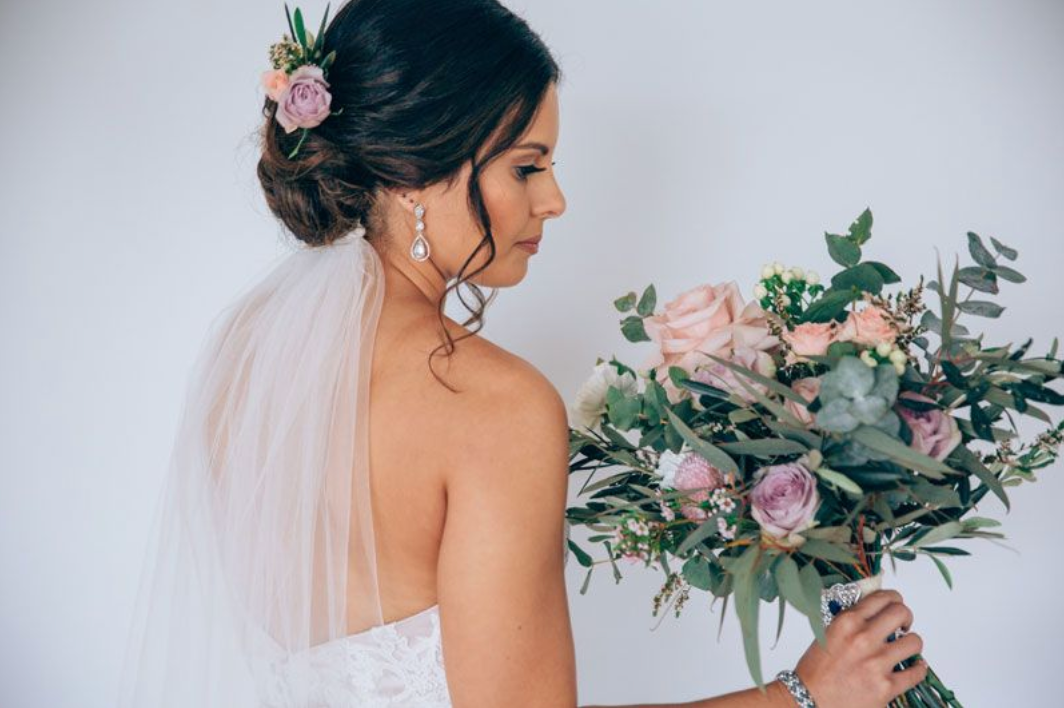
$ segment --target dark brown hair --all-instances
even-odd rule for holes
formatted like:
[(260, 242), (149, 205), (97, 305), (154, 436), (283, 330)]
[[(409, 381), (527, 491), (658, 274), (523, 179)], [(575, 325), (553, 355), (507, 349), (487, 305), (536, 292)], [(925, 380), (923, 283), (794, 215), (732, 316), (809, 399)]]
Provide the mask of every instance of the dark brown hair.
[[(327, 74), (333, 114), (310, 131), (294, 159), (286, 157), (300, 140), (301, 129), (288, 134), (273, 118), (278, 105), (267, 97), (263, 110), (262, 155), (256, 169), (270, 209), (294, 236), (312, 246), (325, 245), (351, 231), (360, 221), (371, 235), (381, 228), (374, 206), (378, 188), (421, 189), (442, 182), (452, 187), (466, 162), (473, 164), (468, 185), (469, 207), (485, 234), (437, 303), (437, 313), (446, 341), (430, 353), (429, 360), (443, 347), (450, 357), (457, 342), (481, 330), (485, 308), (495, 296), (486, 299), (480, 288), (467, 280), (485, 270), (497, 253), (478, 177), (492, 160), (515, 144), (529, 126), (551, 83), (561, 80), (560, 68), (539, 36), (522, 19), (495, 0), (350, 0), (329, 23), (324, 35), (324, 56), (335, 49), (336, 57)], [(444, 302), (452, 289), (471, 316), (462, 323), (476, 328), (453, 340), (444, 321)], [(464, 271), (484, 247), (490, 251), (487, 263), (469, 274)], [(471, 308), (458, 287), (465, 284), (477, 302)]]

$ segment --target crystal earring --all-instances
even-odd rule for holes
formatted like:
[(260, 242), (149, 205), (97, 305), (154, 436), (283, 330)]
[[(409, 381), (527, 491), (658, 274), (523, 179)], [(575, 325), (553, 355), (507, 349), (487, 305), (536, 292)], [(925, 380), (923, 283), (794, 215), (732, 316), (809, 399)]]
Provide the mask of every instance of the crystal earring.
[(428, 259), (430, 255), (430, 246), (424, 234), (425, 228), (423, 217), (425, 209), (420, 203), (415, 205), (414, 212), (417, 220), (416, 225), (416, 237), (413, 242), (410, 251), (410, 255), (415, 261), (422, 262)]

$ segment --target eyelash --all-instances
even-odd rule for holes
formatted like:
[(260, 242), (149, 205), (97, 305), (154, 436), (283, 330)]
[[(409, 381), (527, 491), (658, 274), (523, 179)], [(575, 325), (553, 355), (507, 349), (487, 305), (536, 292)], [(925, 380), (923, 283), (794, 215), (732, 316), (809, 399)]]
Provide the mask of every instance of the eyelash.
[[(547, 169), (545, 168), (540, 168), (533, 165), (528, 166), (520, 166), (516, 168), (519, 180), (524, 181), (528, 179), (528, 175), (544, 171)], [(551, 165), (554, 166), (557, 162), (552, 162)]]

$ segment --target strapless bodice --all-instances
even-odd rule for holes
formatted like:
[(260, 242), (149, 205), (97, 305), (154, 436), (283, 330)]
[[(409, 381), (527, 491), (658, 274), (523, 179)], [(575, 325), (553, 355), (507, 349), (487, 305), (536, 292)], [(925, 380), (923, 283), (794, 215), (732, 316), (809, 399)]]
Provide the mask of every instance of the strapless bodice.
[[(307, 705), (315, 708), (451, 708), (443, 662), (438, 605), (433, 605), (414, 615), (335, 640), (316, 645), (308, 650), (310, 678), (313, 688), (313, 700)], [(283, 664), (277, 670), (266, 700), (266, 706), (279, 708), (289, 706), (285, 701), (286, 672)]]

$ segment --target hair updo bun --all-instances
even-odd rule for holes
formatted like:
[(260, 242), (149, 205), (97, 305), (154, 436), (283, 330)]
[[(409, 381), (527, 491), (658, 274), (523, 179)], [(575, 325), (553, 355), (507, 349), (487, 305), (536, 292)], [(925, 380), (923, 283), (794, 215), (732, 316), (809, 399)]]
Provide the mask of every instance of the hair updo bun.
[[(473, 163), (468, 185), (470, 211), (485, 234), (437, 303), (441, 325), (447, 292), (464, 284), (472, 291), (480, 307), (471, 309), (459, 291), (459, 299), (472, 315), (462, 325), (474, 324), (478, 332), (487, 300), (476, 285), (467, 281), (488, 266), (496, 253), (490, 220), (479, 186), (479, 175), (489, 163), (517, 142), (531, 123), (550, 85), (561, 80), (561, 71), (546, 45), (525, 21), (495, 0), (348, 0), (324, 31), (323, 55), (336, 54), (327, 74), (332, 113), (310, 130), (293, 161), (286, 157), (299, 142), (302, 130), (287, 133), (275, 118), (277, 103), (267, 97), (263, 110), (266, 120), (262, 130), (263, 151), (257, 170), (270, 209), (298, 239), (312, 245), (324, 245), (346, 234), (361, 220), (371, 238), (379, 228), (374, 202), (380, 189), (422, 189), (441, 182), (452, 182), (467, 163)], [(485, 247), (489, 256), (485, 265), (466, 275), (465, 269)], [(449, 355), (455, 344), (444, 326)]]
[(263, 153), (258, 164), (257, 173), (270, 209), (296, 238), (312, 246), (325, 245), (354, 229), (360, 222), (365, 224), (373, 205), (372, 192), (361, 185), (350, 181), (356, 171), (348, 164), (352, 157), (312, 132), (308, 135), (296, 159), (290, 159), (280, 143), (277, 130), (267, 124), (263, 137)]

